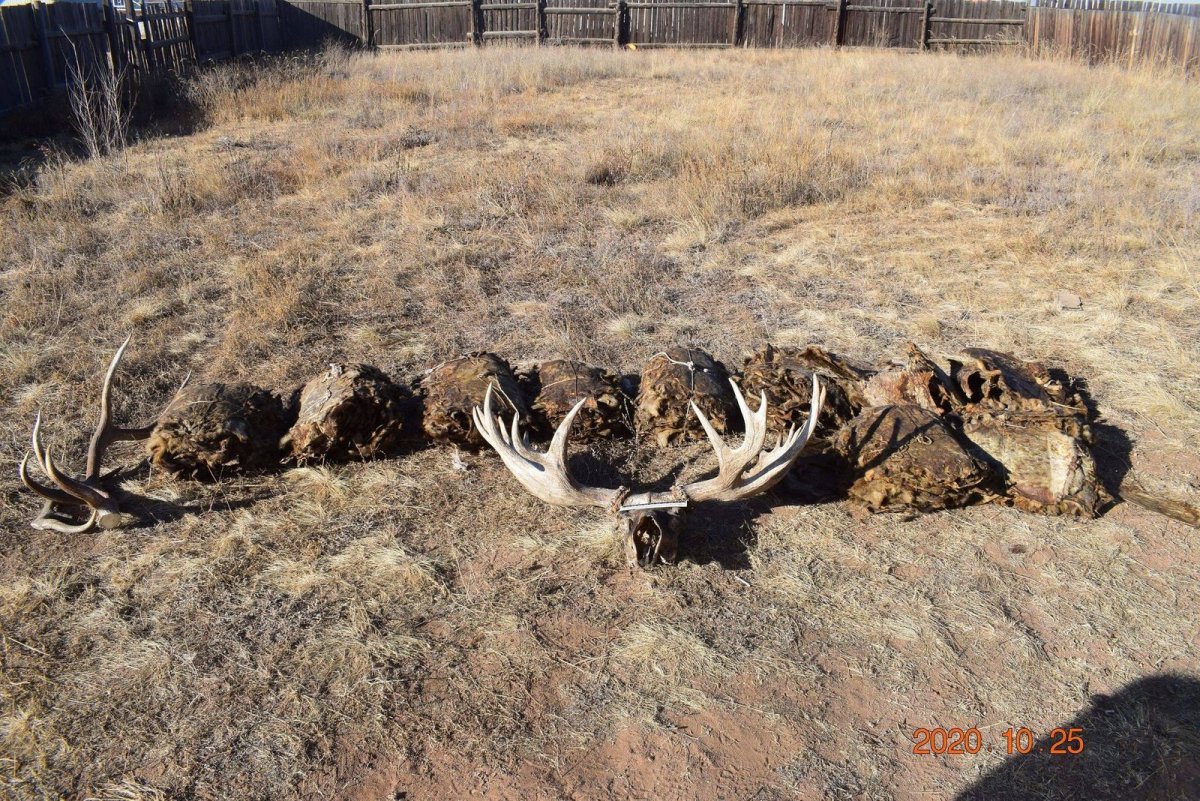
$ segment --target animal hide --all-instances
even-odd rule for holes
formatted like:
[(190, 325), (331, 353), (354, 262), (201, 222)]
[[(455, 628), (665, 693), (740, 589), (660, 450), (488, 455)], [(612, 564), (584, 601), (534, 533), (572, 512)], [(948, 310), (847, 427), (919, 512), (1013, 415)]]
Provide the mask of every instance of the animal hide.
[(298, 419), (289, 434), (290, 452), (300, 463), (374, 458), (396, 451), (409, 427), (405, 419), (406, 392), (377, 368), (359, 364), (333, 364), (321, 375), (309, 381), (301, 390)]
[(866, 404), (873, 406), (896, 404), (916, 405), (938, 414), (948, 413), (962, 406), (965, 400), (951, 383), (946, 372), (911, 341), (906, 347), (906, 359), (902, 363), (876, 373), (865, 383), (864, 392)]
[(214, 383), (186, 387), (180, 391), (159, 416), (147, 444), (153, 463), (175, 475), (204, 479), (218, 478), (222, 473), (259, 469), (279, 464), (282, 455), (280, 442), (296, 417), (295, 404), (273, 392), (252, 385)]
[(841, 430), (834, 443), (834, 450), (845, 460), (850, 472), (849, 498), (870, 512), (902, 512), (911, 514), (966, 505), (992, 497), (995, 477), (986, 464), (969, 453), (937, 414), (916, 405), (890, 405), (868, 408)]
[[(826, 386), (826, 397), (814, 436), (818, 439), (830, 437), (857, 414), (860, 407), (852, 401), (844, 386), (850, 383), (844, 369), (836, 373), (829, 368), (834, 357), (812, 346), (804, 350), (793, 348), (777, 348), (768, 344), (745, 360), (741, 388), (749, 400), (765, 393), (768, 404), (768, 426), (773, 433), (784, 433), (794, 426), (800, 427), (807, 420), (812, 391), (812, 377), (815, 372)], [(813, 358), (819, 353), (826, 358)]]
[(1065, 415), (1053, 408), (1030, 409), (989, 409), (979, 405), (969, 409), (964, 419), (963, 434), (983, 452), (1003, 478), (1007, 489), (1003, 501), (1025, 511), (1095, 518), (1111, 499), (1098, 480), (1086, 424), (1075, 415)]
[(610, 372), (575, 361), (555, 360), (541, 363), (531, 378), (537, 389), (532, 408), (547, 433), (552, 433), (578, 401), (586, 397), (586, 402), (574, 420), (573, 436), (585, 441), (624, 437), (630, 435), (629, 398), (619, 389), (617, 376)]
[(729, 429), (731, 418), (737, 417), (736, 406), (725, 367), (702, 350), (674, 347), (651, 358), (644, 367), (638, 392), (635, 420), (637, 431), (644, 436), (652, 436), (660, 446), (685, 441), (705, 438), (704, 431), (688, 404), (693, 401), (703, 411), (717, 432), (724, 433)]
[(454, 444), (476, 449), (484, 446), (484, 441), (474, 427), (471, 414), (475, 407), (482, 407), (488, 387), (493, 385), (493, 410), (508, 419), (515, 413), (524, 421), (530, 421), (531, 412), (523, 391), (507, 362), (493, 353), (475, 352), (436, 366), (425, 375), (421, 383), (424, 400), (422, 427), (427, 437), (435, 443)]

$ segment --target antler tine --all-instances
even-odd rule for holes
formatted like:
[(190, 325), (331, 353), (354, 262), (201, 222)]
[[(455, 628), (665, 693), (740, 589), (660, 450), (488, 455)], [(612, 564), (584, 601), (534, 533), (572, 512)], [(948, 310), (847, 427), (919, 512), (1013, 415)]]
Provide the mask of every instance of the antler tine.
[[(747, 430), (745, 440), (737, 450), (731, 452), (716, 436), (706, 418), (700, 418), (717, 451), (719, 463), (718, 475), (710, 479), (689, 484), (683, 488), (684, 493), (696, 501), (716, 500), (721, 501), (741, 500), (766, 491), (783, 477), (799, 455), (813, 432), (825, 397), (825, 391), (818, 378), (814, 375), (809, 418), (799, 430), (793, 427), (777, 447), (766, 454), (762, 451), (766, 438), (767, 401), (764, 394), (760, 395), (760, 406), (756, 413), (749, 414), (736, 383), (732, 382), (746, 421)], [(751, 462), (755, 462), (752, 474), (746, 475)]]
[[(99, 478), (104, 455), (108, 446), (114, 442), (146, 439), (153, 429), (153, 425), (134, 428), (113, 426), (111, 422), (112, 412), (112, 386), (116, 372), (132, 337), (130, 333), (116, 351), (103, 380), (100, 404), (100, 415), (89, 445), (85, 481), (94, 481)], [(183, 387), (188, 382), (186, 378)]]
[(590, 487), (579, 484), (572, 478), (566, 465), (566, 445), (575, 417), (587, 400), (582, 398), (561, 422), (547, 451), (539, 452), (526, 445), (521, 436), (518, 415), (515, 411), (510, 431), (506, 431), (502, 419), (492, 412), (492, 386), (485, 395), (483, 409), (476, 407), (472, 412), (476, 427), (482, 437), (497, 453), (507, 468), (526, 490), (544, 502), (562, 506), (610, 506), (617, 497), (617, 490)]
[(43, 446), (40, 437), (42, 417), (40, 411), (36, 415), (31, 437), (31, 445), (34, 457), (45, 474), (57, 486), (58, 491), (71, 498), (63, 503), (78, 505), (89, 505), (89, 500), (84, 496), (74, 491), (73, 487), (65, 485), (61, 482), (62, 476), (51, 460), (48, 449)]
[(56, 488), (46, 486), (36, 481), (29, 476), (27, 467), (30, 455), (26, 453), (21, 462), (19, 468), (19, 477), (23, 484), (30, 490), (51, 502), (67, 505), (79, 505), (83, 502), (74, 496)]

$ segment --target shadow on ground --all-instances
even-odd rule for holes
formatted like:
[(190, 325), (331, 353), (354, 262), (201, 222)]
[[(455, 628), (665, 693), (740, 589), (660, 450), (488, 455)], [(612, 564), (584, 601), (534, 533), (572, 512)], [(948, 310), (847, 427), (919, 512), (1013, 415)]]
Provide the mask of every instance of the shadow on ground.
[(1052, 799), (1087, 799), (1091, 801), (1200, 801), (1200, 678), (1176, 675), (1156, 675), (1133, 682), (1112, 695), (1094, 695), (1090, 705), (1074, 718), (1058, 725), (1062, 729), (1080, 728), (1085, 748), (1078, 755), (1048, 753), (1056, 737), (1040, 737), (1029, 754), (1012, 756), (957, 797), (957, 801), (1048, 801)]

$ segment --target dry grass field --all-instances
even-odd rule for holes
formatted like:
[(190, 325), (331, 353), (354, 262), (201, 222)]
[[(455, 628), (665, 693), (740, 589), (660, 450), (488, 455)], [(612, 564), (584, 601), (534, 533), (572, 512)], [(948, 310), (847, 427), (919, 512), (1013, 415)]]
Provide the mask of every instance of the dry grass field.
[[(492, 348), (514, 361), (571, 356), (631, 372), (665, 345), (693, 341), (734, 366), (760, 343), (817, 344), (869, 364), (900, 354), (908, 338), (937, 353), (982, 345), (1045, 361), (1086, 379), (1104, 420), (1098, 456), (1105, 474), (1195, 499), (1200, 463), (1200, 85), (1167, 75), (1005, 57), (826, 51), (629, 53), (502, 49), (352, 57), (214, 69), (186, 85), (196, 120), (188, 135), (143, 136), (124, 152), (93, 161), (51, 156), (35, 177), (0, 194), (0, 797), (16, 799), (721, 799), (1200, 799), (1200, 542), (1194, 529), (1124, 504), (1082, 523), (985, 506), (905, 520), (855, 517), (844, 503), (800, 503), (793, 486), (751, 503), (694, 514), (681, 565), (631, 575), (611, 521), (598, 512), (547, 508), (519, 490), (492, 454), (465, 454), (462, 472), (443, 448), (367, 464), (296, 469), (205, 485), (174, 480), (141, 467), (126, 485), (144, 496), (137, 526), (75, 537), (27, 528), (38, 507), (16, 478), (35, 412), (45, 410), (47, 439), (78, 468), (107, 358), (130, 330), (135, 337), (117, 386), (122, 420), (152, 418), (184, 376), (291, 388), (333, 361), (367, 361), (404, 380), (466, 349)], [(711, 467), (706, 445), (662, 451), (647, 444), (608, 447), (599, 457), (646, 485), (683, 463), (691, 476)], [(1084, 728), (1084, 754), (1007, 756), (1003, 730), (1026, 726), (1043, 738), (1059, 725)], [(979, 726), (985, 747), (976, 755), (913, 755), (914, 728)], [(1060, 311), (1056, 290), (1080, 294), (1082, 311)], [(114, 460), (132, 466), (142, 454), (124, 445)]]

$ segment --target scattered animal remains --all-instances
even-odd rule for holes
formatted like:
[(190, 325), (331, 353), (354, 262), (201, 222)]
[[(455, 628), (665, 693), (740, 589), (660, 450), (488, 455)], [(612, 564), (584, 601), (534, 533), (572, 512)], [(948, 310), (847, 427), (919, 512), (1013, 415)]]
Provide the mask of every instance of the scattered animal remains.
[[(862, 512), (920, 513), (982, 502), (1000, 502), (1027, 511), (1095, 518), (1112, 500), (1098, 480), (1091, 448), (1094, 413), (1074, 383), (1039, 364), (991, 350), (971, 349), (938, 361), (909, 342), (904, 358), (870, 371), (815, 346), (800, 349), (766, 346), (744, 361), (740, 385), (759, 397), (751, 410), (735, 377), (702, 349), (674, 347), (651, 357), (638, 380), (574, 361), (548, 361), (517, 374), (500, 356), (478, 351), (427, 370), (409, 390), (370, 365), (333, 365), (298, 389), (284, 395), (247, 384), (183, 385), (152, 426), (122, 429), (111, 424), (112, 381), (130, 340), (118, 349), (103, 379), (100, 414), (82, 479), (66, 475), (42, 443), (40, 413), (33, 426), (32, 451), (20, 464), (20, 480), (45, 501), (33, 527), (71, 533), (117, 527), (122, 521), (118, 475), (100, 471), (107, 447), (115, 441), (146, 440), (151, 463), (177, 476), (210, 480), (232, 473), (285, 464), (369, 459), (396, 453), (420, 440), (472, 448), (491, 447), (524, 490), (552, 505), (602, 507), (624, 520), (627, 561), (646, 567), (676, 560), (686, 511), (693, 503), (742, 501), (771, 489), (789, 472), (811, 440), (814, 459), (807, 469), (827, 472), (841, 495)], [(717, 455), (718, 475), (660, 492), (590, 487), (572, 477), (565, 458), (569, 437), (593, 441), (636, 435), (661, 447), (699, 437), (702, 430)], [(1200, 515), (1191, 504), (1164, 501), (1138, 488), (1127, 499), (1195, 525)], [(30, 456), (53, 485), (41, 484), (29, 475)], [(737, 448), (727, 445), (722, 435), (745, 432)], [(551, 435), (545, 452), (530, 442)]]

